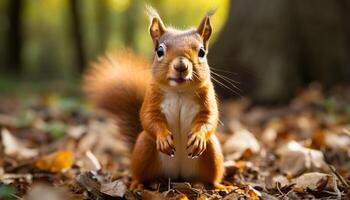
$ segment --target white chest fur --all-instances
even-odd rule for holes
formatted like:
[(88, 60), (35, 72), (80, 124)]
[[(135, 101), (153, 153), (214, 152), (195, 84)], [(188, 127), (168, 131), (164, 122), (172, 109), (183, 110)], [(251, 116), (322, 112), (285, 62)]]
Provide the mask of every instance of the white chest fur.
[(176, 151), (174, 157), (170, 157), (166, 155), (161, 153), (159, 154), (162, 165), (162, 170), (164, 175), (173, 179), (180, 178), (190, 179), (195, 177), (196, 169), (197, 159), (188, 158), (188, 151), (186, 150), (186, 146), (189, 134), (191, 130), (191, 125), (194, 117), (198, 114), (200, 107), (195, 100), (196, 94), (192, 93), (174, 93), (165, 93), (164, 99), (161, 105), (161, 109), (166, 118), (169, 131), (173, 134), (174, 138), (174, 143)]

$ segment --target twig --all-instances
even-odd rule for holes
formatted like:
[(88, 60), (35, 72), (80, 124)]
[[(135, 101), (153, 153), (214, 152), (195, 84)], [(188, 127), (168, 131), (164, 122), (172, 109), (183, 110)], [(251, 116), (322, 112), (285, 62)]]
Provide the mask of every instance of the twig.
[(335, 166), (333, 166), (329, 164), (330, 165), (328, 165), (332, 172), (338, 179), (346, 188), (350, 189), (350, 185), (345, 181), (347, 180), (343, 180), (345, 179), (338, 173), (334, 167)]
[(276, 184), (277, 189), (282, 196), (286, 195), (280, 190), (280, 183), (278, 181)]
[(170, 191), (171, 187), (170, 189), (171, 180), (169, 176), (168, 181), (168, 191)]

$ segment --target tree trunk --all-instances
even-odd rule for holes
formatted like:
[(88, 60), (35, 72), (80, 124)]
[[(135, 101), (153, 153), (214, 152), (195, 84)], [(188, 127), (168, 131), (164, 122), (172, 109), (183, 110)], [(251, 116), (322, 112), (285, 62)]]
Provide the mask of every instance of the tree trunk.
[(109, 12), (108, 7), (107, 0), (98, 0), (96, 1), (97, 13), (98, 35), (99, 43), (98, 47), (100, 52), (102, 52), (106, 50), (106, 46), (108, 41), (109, 25)]
[(73, 43), (75, 48), (76, 58), (77, 69), (78, 73), (82, 73), (84, 70), (86, 66), (86, 56), (84, 47), (84, 43), (82, 31), (83, 31), (81, 16), (80, 11), (80, 7), (81, 1), (77, 0), (69, 0), (71, 16), (72, 20), (71, 28), (72, 30), (72, 35)]
[[(343, 0), (312, 0), (308, 1), (296, 0), (273, 0), (266, 2), (255, 0), (232, 0), (231, 3), (229, 19), (216, 43), (212, 46), (209, 59), (210, 64), (214, 67), (236, 72), (239, 79), (243, 95), (249, 95), (259, 101), (275, 101), (286, 100), (290, 97), (301, 87), (313, 81), (317, 81), (326, 86), (337, 83), (350, 81), (349, 27), (348, 20), (349, 7), (341, 6), (348, 3)], [(238, 77), (227, 75), (236, 80)], [(224, 95), (228, 96), (227, 92), (222, 92)]]
[(17, 76), (19, 75), (22, 69), (21, 55), (22, 45), (22, 22), (21, 13), (23, 4), (22, 0), (8, 0), (8, 11), (9, 27), (6, 41), (7, 43), (6, 48), (8, 52), (8, 56), (6, 66), (8, 70), (7, 71), (12, 74), (12, 75)]
[(134, 0), (130, 0), (130, 5), (125, 14), (124, 25), (124, 36), (125, 46), (137, 51), (138, 47), (136, 42), (136, 34), (139, 20), (140, 20), (138, 13), (140, 13), (140, 6), (141, 4)]

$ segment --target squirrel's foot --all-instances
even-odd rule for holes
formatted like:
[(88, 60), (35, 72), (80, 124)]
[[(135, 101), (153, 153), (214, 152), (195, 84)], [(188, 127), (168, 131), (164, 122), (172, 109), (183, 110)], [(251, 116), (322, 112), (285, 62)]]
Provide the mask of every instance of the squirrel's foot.
[(234, 188), (233, 186), (228, 186), (218, 183), (214, 183), (213, 185), (215, 193), (216, 192), (223, 192), (227, 193), (231, 192)]
[(140, 190), (144, 188), (144, 185), (139, 182), (140, 181), (135, 180), (131, 183), (130, 188), (130, 190)]

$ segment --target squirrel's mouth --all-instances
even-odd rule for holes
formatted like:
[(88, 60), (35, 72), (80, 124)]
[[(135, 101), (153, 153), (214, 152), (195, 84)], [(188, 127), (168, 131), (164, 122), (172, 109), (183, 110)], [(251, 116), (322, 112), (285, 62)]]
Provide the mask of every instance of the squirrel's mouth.
[(189, 79), (181, 77), (177, 77), (175, 78), (169, 78), (170, 81), (173, 81), (177, 83), (178, 84), (184, 83), (185, 82), (189, 80)]

